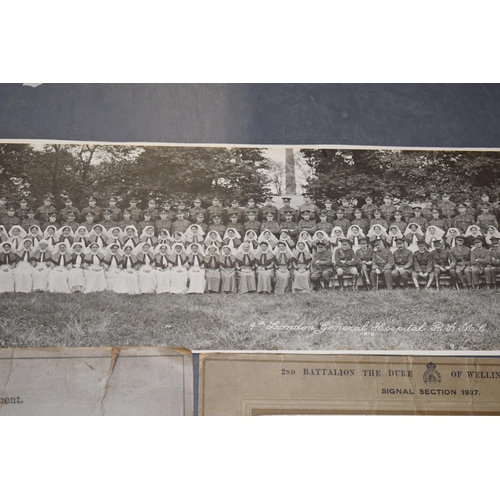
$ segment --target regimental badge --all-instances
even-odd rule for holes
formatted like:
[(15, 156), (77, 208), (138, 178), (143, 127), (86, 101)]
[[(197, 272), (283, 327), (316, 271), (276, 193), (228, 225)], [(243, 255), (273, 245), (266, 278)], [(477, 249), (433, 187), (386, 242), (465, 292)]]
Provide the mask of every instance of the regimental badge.
[(423, 375), (423, 380), (425, 384), (431, 387), (436, 387), (441, 383), (442, 379), (440, 372), (436, 369), (436, 365), (431, 362), (427, 364), (427, 369)]

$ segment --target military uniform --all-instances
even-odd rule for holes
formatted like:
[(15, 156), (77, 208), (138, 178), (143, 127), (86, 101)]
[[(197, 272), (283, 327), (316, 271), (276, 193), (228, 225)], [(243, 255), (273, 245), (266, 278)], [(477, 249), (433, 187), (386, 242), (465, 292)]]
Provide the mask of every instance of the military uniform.
[(477, 220), (477, 224), (483, 232), (487, 232), (488, 226), (493, 226), (498, 229), (498, 222), (495, 216), (491, 213), (483, 213), (478, 216)]
[(414, 217), (414, 213), (413, 206), (412, 208), (409, 204), (405, 204), (400, 207), (400, 211), (402, 212), (402, 217), (403, 217), (405, 221), (407, 221), (411, 218)]
[(71, 212), (75, 214), (75, 220), (79, 221), (80, 219), (80, 212), (77, 208), (72, 205), (71, 206), (67, 206), (60, 211), (59, 214), (59, 221), (64, 224), (67, 220), (67, 215), (70, 211)]
[(30, 210), (31, 209), (26, 206), (27, 207), (22, 207), (18, 208), (15, 212), (15, 214), (21, 221), (22, 223), (28, 216), (28, 214)]
[[(450, 274), (451, 266), (451, 262), (450, 251), (444, 248), (444, 244), (439, 249), (437, 248), (431, 252), (434, 262), (434, 270), (436, 281), (436, 287), (439, 288), (439, 281), (440, 275), (445, 274), (449, 274), (451, 279), (451, 285), (453, 285), (455, 281), (455, 277)], [(444, 271), (443, 268), (447, 268)]]
[(207, 210), (205, 208), (199, 207), (194, 207), (188, 210), (189, 218), (189, 220), (193, 222), (193, 223), (197, 223), (197, 214), (199, 213), (203, 214), (204, 219), (204, 223), (206, 221), (207, 217)]
[(336, 249), (334, 254), (335, 270), (338, 276), (339, 281), (339, 285), (343, 288), (345, 287), (344, 276), (347, 275), (351, 275), (352, 279), (352, 286), (355, 291), (357, 288), (357, 282), (358, 270), (356, 266), (357, 262), (356, 256), (354, 250), (351, 248), (343, 249), (342, 247)]
[(124, 231), (127, 226), (134, 226), (137, 230), (138, 228), (138, 223), (135, 221), (131, 219), (124, 219), (115, 224), (117, 228), (118, 227), (119, 227)]
[[(172, 225), (172, 233), (175, 232), (179, 232), (184, 233), (188, 229), (191, 224), (192, 223), (188, 220), (184, 219), (180, 220), (179, 219), (175, 221), (174, 221)], [(150, 225), (152, 224), (147, 224)]]
[(412, 277), (416, 288), (419, 288), (418, 278), (421, 277), (419, 273), (427, 274), (427, 281), (426, 288), (429, 288), (432, 283), (434, 279), (434, 264), (433, 255), (424, 247), (423, 251), (420, 251), (421, 245), (419, 245), (419, 250), (413, 253), (413, 266)]
[(388, 223), (389, 222), (393, 219), (394, 215), (394, 214), (397, 210), (396, 206), (392, 204), (384, 204), (379, 207), (379, 209), (381, 213), (381, 217), (385, 219)]
[(103, 218), (103, 210), (101, 207), (97, 206), (92, 207), (88, 206), (83, 209), (80, 213), (80, 220), (85, 220), (86, 214), (90, 212), (94, 213), (94, 219), (97, 223), (98, 222)]
[(489, 283), (490, 283), (496, 286), (496, 278), (500, 271), (500, 246), (496, 245), (491, 247), (489, 251), (489, 258), (490, 262), (488, 266), (485, 267), (485, 275), (489, 275)]
[(437, 218), (431, 218), (428, 223), (429, 227), (431, 226), (435, 226), (445, 231), (451, 227), (457, 227), (455, 226), (449, 226), (449, 224), (447, 224), (441, 219)]
[(296, 222), (290, 221), (285, 221), (280, 224), (280, 233), (282, 229), (286, 229), (287, 230), (289, 235), (295, 240), (296, 240), (296, 238), (299, 233), (298, 225)]
[(39, 207), (38, 207), (35, 213), (35, 219), (37, 219), (42, 223), (48, 222), (49, 214), (53, 213), (57, 214), (57, 211), (55, 207), (51, 205), (47, 206), (43, 205)]
[(495, 206), (490, 202), (489, 201), (487, 202), (483, 201), (477, 205), (477, 210), (481, 213), (482, 213), (482, 209), (485, 208), (488, 210), (488, 213), (494, 214), (495, 210)]
[(172, 228), (172, 221), (168, 219), (164, 220), (160, 218), (160, 219), (156, 220), (154, 224), (156, 234), (159, 234), (161, 230), (165, 230), (169, 232), (169, 234)]
[(342, 230), (344, 235), (346, 236), (348, 230), (351, 225), (350, 221), (347, 218), (343, 217), (343, 213), (339, 211), (337, 213), (338, 218), (333, 221), (335, 222), (332, 223), (334, 227), (340, 227)]
[(277, 221), (275, 220), (270, 221), (266, 220), (267, 221), (263, 221), (261, 227), (261, 231), (268, 230), (273, 234), (278, 237), (280, 232), (280, 227)]
[(25, 219), (24, 219), (21, 224), (24, 230), (27, 232), (31, 226), (35, 225), (40, 227), (40, 222), (33, 217), (29, 217)]
[(390, 226), (394, 226), (398, 228), (401, 232), (401, 234), (404, 234), (404, 232), (406, 229), (408, 225), (405, 221), (402, 220), (398, 221), (395, 220), (391, 222)]
[(114, 221), (111, 219), (104, 219), (104, 220), (99, 223), (99, 224), (103, 226), (106, 230), (107, 231), (113, 227), (118, 227), (116, 221)]
[(490, 263), (490, 252), (483, 247), (478, 248), (474, 247), (471, 251), (470, 264), (465, 270), (465, 273), (469, 286), (478, 287), (480, 277), (484, 272), (485, 276), (486, 285), (491, 285), (491, 273), (485, 274), (485, 269)]
[(20, 219), (14, 215), (10, 216), (11, 215), (6, 215), (1, 219), (0, 224), (4, 226), (7, 232), (9, 232), (13, 225), (20, 225), (21, 223)]
[(298, 207), (297, 213), (297, 217), (300, 218), (301, 214), (306, 211), (309, 211), (311, 215), (311, 219), (315, 221), (316, 221), (319, 211), (319, 209), (315, 204), (311, 203), (304, 203)]
[(226, 226), (221, 223), (214, 223), (210, 225), (209, 226), (209, 231), (217, 231), (221, 237), (222, 239), (224, 235), (227, 228), (226, 227)]
[(278, 210), (277, 206), (265, 204), (267, 205), (263, 205), (260, 209), (259, 215), (261, 221), (265, 221), (266, 219), (266, 214), (270, 211), (273, 215), (274, 220), (277, 220), (278, 216)]
[(139, 223), (143, 218), (143, 212), (140, 208), (131, 206), (126, 209), (130, 213), (130, 217), (134, 222)]
[(324, 247), (320, 247), (314, 254), (312, 258), (312, 268), (310, 277), (312, 285), (317, 289), (321, 287), (321, 282), (323, 281), (324, 286), (327, 290), (330, 286), (329, 283), (334, 274), (332, 254), (330, 250)]
[(357, 262), (356, 265), (358, 270), (361, 275), (365, 286), (371, 285), (370, 277), (371, 269), (371, 264), (373, 256), (373, 248), (370, 246), (368, 244), (366, 248), (360, 247), (356, 252), (356, 258)]
[[(457, 245), (449, 250), (449, 255), (451, 263), (450, 274), (453, 280), (457, 283), (457, 276), (460, 280), (460, 281), (464, 287), (467, 286), (467, 283), (465, 275), (465, 269), (470, 266), (471, 252), (470, 248), (464, 245), (460, 246)], [(458, 237), (462, 239), (462, 237)]]
[(316, 224), (316, 231), (320, 231), (319, 230), (323, 231), (328, 235), (330, 235), (333, 229), (333, 224), (332, 224), (326, 221), (325, 222), (321, 222), (321, 221)]
[(470, 225), (474, 225), (475, 221), (472, 215), (466, 213), (464, 214), (460, 214), (455, 217), (452, 222), (452, 227), (456, 227), (458, 229), (463, 233), (465, 233), (465, 232)]
[(428, 220), (425, 218), (421, 216), (417, 217), (418, 216), (414, 216), (408, 221), (408, 225), (414, 223), (419, 225), (423, 232), (425, 232), (428, 226)]
[(383, 227), (388, 231), (389, 225), (388, 221), (380, 217), (375, 217), (370, 220), (370, 228), (374, 226), (375, 225), (379, 225)]
[(361, 208), (365, 216), (368, 220), (372, 219), (374, 211), (378, 209), (378, 207), (372, 203), (365, 203)]
[(359, 226), (365, 235), (366, 235), (370, 227), (370, 225), (369, 221), (365, 218), (357, 218), (355, 214), (355, 218), (352, 220), (350, 226), (355, 225)]
[(408, 285), (408, 279), (410, 278), (413, 265), (413, 253), (410, 249), (404, 248), (398, 248), (393, 252), (395, 268), (391, 272), (393, 279), (397, 284), (398, 280), (398, 277), (400, 277), (404, 288)]
[(392, 274), (392, 270), (394, 266), (394, 258), (393, 254), (389, 249), (385, 248), (380, 248), (376, 247), (373, 252), (372, 257), (371, 283), (377, 283), (377, 279), (378, 273), (375, 271), (379, 270), (382, 275), (384, 276), (388, 290), (393, 288)]
[(286, 214), (289, 213), (292, 215), (292, 221), (297, 222), (297, 210), (293, 208), (290, 206), (284, 206), (278, 210), (278, 222), (281, 223), (286, 221)]
[(298, 225), (299, 233), (303, 231), (307, 231), (309, 234), (313, 235), (316, 229), (316, 224), (315, 220), (307, 220), (301, 219), (298, 223)]
[(248, 221), (244, 223), (244, 227), (245, 231), (251, 230), (255, 231), (257, 235), (259, 235), (261, 231), (261, 222), (257, 220), (252, 220), (254, 221)]

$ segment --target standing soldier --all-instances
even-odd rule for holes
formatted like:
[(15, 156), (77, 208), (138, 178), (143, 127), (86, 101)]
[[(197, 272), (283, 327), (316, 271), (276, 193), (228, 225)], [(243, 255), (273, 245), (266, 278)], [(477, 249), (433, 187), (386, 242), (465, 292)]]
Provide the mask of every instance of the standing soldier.
[(70, 211), (75, 213), (75, 218), (79, 223), (80, 219), (80, 212), (73, 204), (73, 202), (71, 198), (68, 197), (64, 199), (65, 207), (59, 213), (59, 222), (63, 224), (67, 223), (67, 215)]
[[(468, 285), (475, 289), (479, 289), (479, 284), (480, 276), (485, 273), (485, 269), (490, 263), (490, 253), (482, 245), (482, 238), (476, 237), (473, 241), (474, 245), (471, 251), (470, 264), (465, 270), (465, 274), (467, 279)], [(491, 273), (485, 274), (486, 287), (490, 289), (491, 283)]]
[(185, 219), (185, 212), (182, 210), (178, 210), (177, 215), (177, 219), (173, 222), (172, 227), (172, 232), (179, 232), (183, 234), (185, 233), (185, 232), (191, 224), (191, 222), (190, 221)]
[(401, 200), (400, 210), (404, 219), (404, 221), (408, 222), (413, 216), (414, 218), (414, 212), (413, 208), (410, 204), (409, 199), (406, 197)]
[(361, 217), (363, 216), (363, 212), (360, 208), (356, 208), (354, 211), (354, 219), (351, 221), (351, 225), (356, 225), (360, 227), (364, 234), (367, 234), (370, 227), (370, 223), (369, 223), (368, 219)]
[(103, 219), (103, 209), (97, 205), (97, 199), (92, 196), (88, 198), (88, 206), (84, 208), (81, 212), (79, 221), (84, 221), (88, 212), (93, 212), (96, 223)]
[(408, 225), (405, 221), (401, 220), (403, 215), (402, 211), (398, 210), (394, 212), (394, 219), (395, 219), (391, 224), (391, 226), (395, 226), (400, 230), (403, 235)]
[(337, 219), (333, 221), (333, 226), (336, 227), (340, 227), (342, 230), (344, 235), (347, 235), (347, 232), (351, 224), (349, 220), (346, 218), (344, 216), (345, 211), (343, 207), (338, 207), (336, 215), (337, 215)]
[(170, 234), (172, 226), (172, 222), (171, 220), (167, 218), (167, 210), (163, 208), (159, 211), (159, 215), (160, 217), (159, 219), (155, 221), (154, 225), (155, 229), (157, 235), (159, 235), (161, 230), (166, 230)]
[(302, 212), (307, 211), (310, 213), (310, 217), (315, 223), (319, 211), (318, 207), (312, 203), (311, 197), (309, 193), (305, 192), (303, 196), (304, 203), (298, 207), (297, 216), (299, 223), (300, 221)]
[(136, 228), (141, 220), (142, 222), (143, 214), (141, 209), (137, 207), (137, 205), (140, 201), (140, 200), (134, 197), (133, 197), (129, 199), (129, 205), (128, 209), (127, 209), (130, 214), (130, 219), (134, 221), (135, 223)]
[(245, 232), (249, 230), (253, 230), (257, 235), (259, 235), (261, 230), (261, 222), (257, 220), (256, 219), (257, 211), (255, 210), (250, 210), (250, 209), (246, 211), (246, 215), (248, 219), (248, 221), (244, 223), (244, 226)]
[(213, 219), (213, 215), (217, 213), (218, 214), (222, 217), (225, 215), (223, 208), (222, 208), (220, 199), (216, 196), (217, 197), (214, 197), (212, 201), (212, 205), (207, 208), (208, 220), (209, 221), (207, 221), (209, 225), (212, 223)]
[[(126, 208), (128, 209), (124, 209), (122, 213), (123, 219), (116, 224), (116, 227), (120, 227), (124, 232), (127, 226), (132, 226), (138, 229), (138, 222), (137, 222), (131, 218), (131, 214), (130, 209)], [(142, 210), (141, 213), (142, 215)]]
[(312, 263), (311, 282), (313, 286), (313, 290), (317, 291), (322, 288), (329, 290), (330, 288), (330, 281), (334, 274), (332, 254), (330, 250), (326, 248), (325, 243), (317, 241), (316, 250), (312, 258)]
[(100, 223), (105, 229), (107, 231), (113, 227), (119, 227), (117, 222), (112, 219), (113, 213), (110, 209), (105, 209), (103, 212), (104, 218)]
[[(148, 206), (147, 210), (149, 211), (150, 215), (150, 221), (154, 223), (159, 217), (159, 212), (157, 208), (157, 204), (155, 199), (151, 198), (148, 202)], [(185, 218), (189, 219), (189, 216)]]
[(452, 222), (454, 218), (455, 218), (457, 214), (456, 209), (456, 205), (450, 201), (448, 193), (443, 193), (442, 198), (442, 202), (438, 206), (441, 213), (442, 217), (446, 224), (449, 224), (448, 227), (452, 227)]
[(394, 282), (404, 288), (407, 288), (408, 284), (408, 279), (410, 278), (413, 267), (413, 252), (405, 247), (405, 240), (402, 238), (396, 238), (396, 249), (393, 254), (395, 267), (391, 272)]
[(311, 214), (308, 210), (306, 210), (301, 212), (300, 217), (301, 215), (301, 220), (299, 220), (298, 225), (299, 232), (306, 231), (312, 236), (315, 233), (316, 229), (316, 224), (315, 220), (310, 218)]
[(201, 207), (202, 202), (201, 198), (197, 197), (193, 200), (193, 206), (189, 211), (189, 217), (190, 221), (194, 223), (198, 223), (198, 220), (197, 215), (200, 213), (204, 214), (203, 215), (203, 221), (205, 221), (206, 217), (207, 211), (206, 209)]
[(260, 209), (260, 220), (263, 221), (267, 220), (267, 213), (271, 212), (273, 219), (277, 220), (278, 216), (278, 211), (277, 207), (272, 204), (273, 200), (273, 196), (270, 195), (265, 197), (265, 203)]
[(438, 227), (444, 231), (447, 231), (451, 226), (446, 224), (445, 221), (440, 218), (440, 212), (438, 208), (433, 208), (431, 211), (432, 216), (429, 221), (429, 227), (432, 226)]
[(487, 231), (489, 226), (493, 226), (498, 229), (498, 223), (497, 218), (493, 214), (488, 206), (483, 204), (481, 208), (482, 213), (478, 216), (477, 220), (477, 224), (480, 228), (484, 235)]
[[(182, 211), (184, 215), (184, 220), (189, 221), (189, 211), (186, 206), (186, 203), (185, 199), (179, 199), (179, 200), (177, 204), (177, 212)], [(220, 207), (219, 208), (218, 212), (222, 214), (225, 214), (224, 208)]]
[(384, 198), (384, 204), (380, 206), (381, 216), (383, 218), (387, 221), (388, 225), (390, 225), (393, 218), (393, 216), (397, 209), (395, 205), (392, 203), (392, 199), (390, 195), (385, 195)]
[(226, 230), (226, 226), (222, 224), (222, 214), (216, 213), (218, 212), (213, 212), (212, 216), (213, 222), (213, 223), (209, 225), (209, 231), (217, 231), (221, 237), (221, 239), (224, 235)]
[(490, 202), (489, 195), (485, 193), (481, 196), (481, 202), (477, 204), (477, 209), (479, 213), (483, 213), (483, 208), (485, 207), (487, 208), (489, 213), (494, 214), (494, 209), (495, 209), (494, 205)]
[(269, 212), (265, 212), (264, 217), (265, 215), (265, 220), (263, 221), (261, 226), (261, 230), (267, 229), (268, 230), (277, 237), (279, 237), (280, 229), (278, 222), (275, 218), (276, 213), (272, 211), (267, 211)]
[(454, 282), (458, 283), (459, 278), (463, 288), (469, 288), (465, 274), (465, 270), (470, 266), (471, 258), (471, 252), (470, 248), (464, 245), (465, 238), (460, 235), (455, 237), (456, 246), (450, 249), (450, 254), (451, 267), (449, 272)]
[(333, 224), (334, 219), (335, 221), (336, 215), (336, 208), (338, 207), (333, 207), (333, 201), (330, 199), (326, 199), (324, 202), (324, 206), (325, 206), (324, 210), (326, 210), (327, 217), (327, 221)]
[(320, 211), (319, 216), (320, 220), (321, 221), (316, 224), (316, 231), (320, 231), (319, 230), (323, 231), (328, 235), (330, 235), (333, 229), (333, 224), (327, 221), (327, 211), (328, 210), (324, 209)]
[(389, 226), (388, 221), (385, 219), (381, 217), (381, 210), (377, 208), (378, 209), (375, 209), (373, 213), (373, 217), (370, 221), (370, 228), (376, 225), (378, 225), (384, 227), (386, 231), (388, 230)]
[(108, 200), (109, 207), (107, 207), (112, 213), (111, 217), (113, 221), (117, 222), (121, 220), (122, 220), (122, 211), (121, 209), (117, 207), (117, 198), (115, 197), (110, 197)]
[(427, 282), (425, 288), (428, 289), (430, 288), (434, 279), (434, 264), (433, 257), (426, 247), (426, 244), (424, 240), (420, 240), (417, 242), (418, 250), (413, 255), (413, 267), (412, 278), (416, 289), (420, 289), (418, 278), (426, 278)]
[(469, 226), (475, 224), (475, 218), (469, 213), (467, 213), (467, 208), (465, 204), (459, 203), (457, 206), (459, 213), (453, 220), (452, 227), (458, 228), (464, 235), (466, 231)]
[(350, 274), (352, 282), (352, 290), (357, 292), (357, 284), (358, 270), (356, 266), (357, 261), (355, 253), (350, 246), (350, 241), (345, 238), (341, 240), (341, 247), (336, 249), (334, 254), (335, 270), (337, 274), (341, 290), (345, 291), (345, 276)]
[(71, 211), (70, 211), (66, 214), (67, 216), (66, 225), (70, 227), (70, 228), (75, 234), (80, 224), (80, 223), (76, 221), (76, 213)]
[[(30, 227), (35, 225), (41, 228), (41, 225), (39, 221), (34, 217), (35, 213), (34, 209), (30, 208), (27, 212), (27, 218), (25, 218), (22, 222), (22, 226), (24, 230), (28, 232), (28, 231)], [(0, 219), (1, 221), (1, 216)]]
[(378, 290), (378, 280), (379, 276), (383, 275), (385, 279), (387, 288), (389, 290), (393, 289), (392, 275), (391, 273), (394, 266), (394, 257), (392, 252), (384, 246), (384, 242), (378, 239), (375, 243), (375, 247), (372, 256), (372, 269), (370, 278), (373, 285), (374, 283)]
[(299, 233), (298, 225), (297, 223), (293, 221), (293, 214), (289, 212), (285, 212), (285, 221), (280, 224), (280, 231), (285, 230), (287, 230), (289, 235), (292, 237), (295, 242), (296, 242), (298, 233)]
[(20, 219), (15, 215), (15, 209), (12, 205), (7, 208), (7, 215), (5, 216), (1, 219), (0, 224), (4, 226), (6, 231), (9, 232), (12, 227), (16, 225), (20, 225), (21, 223)]
[(241, 221), (243, 220), (243, 214), (231, 208), (232, 209), (228, 209), (228, 216), (229, 220), (227, 226), (228, 228), (232, 228), (236, 230), (238, 233), (243, 234), (245, 233), (244, 227)]
[(431, 253), (434, 263), (434, 270), (436, 282), (436, 288), (439, 289), (440, 283), (440, 276), (444, 274), (450, 275), (450, 285), (452, 288), (455, 284), (454, 277), (450, 274), (451, 266), (451, 260), (449, 250), (446, 249), (441, 240), (436, 240), (434, 243), (435, 249)]
[(48, 194), (43, 197), (43, 205), (39, 207), (35, 213), (35, 219), (39, 220), (41, 224), (47, 223), (49, 219), (49, 213), (57, 213), (56, 208), (52, 204), (52, 195)]
[(7, 215), (7, 199), (4, 195), (0, 196), (0, 220)]
[(255, 216), (254, 220), (258, 220), (257, 216), (259, 211), (253, 198), (250, 198), (248, 201), (247, 206), (243, 208), (244, 223), (248, 221), (248, 213), (249, 211), (253, 211)]
[(374, 217), (373, 216), (374, 211), (378, 208), (377, 206), (373, 204), (373, 200), (371, 196), (367, 196), (366, 198), (365, 196), (365, 204), (360, 208), (363, 212), (366, 219), (370, 220)]
[(286, 213), (292, 213), (292, 220), (297, 223), (297, 211), (290, 205), (291, 201), (291, 197), (282, 197), (283, 203), (283, 207), (278, 210), (278, 223), (280, 224), (286, 221)]
[(490, 264), (485, 267), (485, 275), (488, 276), (489, 274), (489, 280), (487, 280), (491, 285), (491, 287), (496, 288), (496, 282), (497, 276), (500, 272), (500, 248), (499, 243), (500, 239), (497, 237), (492, 237), (490, 241), (491, 245), (489, 253)]
[(22, 198), (19, 202), (21, 206), (17, 209), (15, 214), (20, 220), (22, 222), (27, 218), (29, 209), (28, 204), (28, 202), (26, 198)]
[(365, 238), (361, 238), (359, 241), (360, 248), (356, 252), (357, 265), (358, 271), (361, 275), (363, 281), (364, 289), (367, 290), (371, 288), (372, 284), (370, 278), (373, 254), (373, 248), (368, 245), (368, 240)]
[(419, 205), (417, 205), (413, 207), (414, 213), (414, 217), (410, 218), (408, 222), (409, 226), (412, 223), (418, 224), (423, 232), (427, 231), (428, 224), (428, 220), (421, 215), (422, 207)]

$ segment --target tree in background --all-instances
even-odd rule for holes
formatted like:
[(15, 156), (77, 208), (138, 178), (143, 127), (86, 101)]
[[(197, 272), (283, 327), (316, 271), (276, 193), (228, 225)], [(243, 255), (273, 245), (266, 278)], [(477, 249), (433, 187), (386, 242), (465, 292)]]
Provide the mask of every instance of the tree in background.
[(301, 153), (312, 171), (307, 187), (318, 201), (330, 196), (336, 200), (346, 195), (363, 200), (369, 193), (379, 204), (386, 192), (395, 197), (407, 196), (411, 199), (427, 199), (434, 193), (438, 194), (446, 190), (456, 201), (468, 195), (477, 201), (482, 193), (486, 192), (492, 197), (497, 197), (500, 186), (500, 156), (499, 152), (446, 151), (374, 150), (302, 149)]
[(93, 195), (102, 201), (112, 195), (124, 198), (131, 196), (139, 197), (145, 202), (150, 196), (162, 200), (169, 198), (177, 200), (181, 197), (192, 198), (200, 195), (207, 203), (215, 194), (228, 204), (234, 197), (244, 203), (251, 197), (261, 202), (270, 190), (265, 186), (269, 183), (268, 172), (271, 166), (270, 160), (263, 155), (264, 149), (252, 148), (142, 147), (107, 145), (74, 145), (47, 144), (40, 147), (23, 144), (0, 144), (0, 178), (5, 193), (14, 200), (22, 196), (31, 197), (33, 204), (38, 203), (47, 192), (53, 193), (58, 205), (62, 205), (62, 195), (69, 195), (77, 206), (83, 206), (88, 196)]

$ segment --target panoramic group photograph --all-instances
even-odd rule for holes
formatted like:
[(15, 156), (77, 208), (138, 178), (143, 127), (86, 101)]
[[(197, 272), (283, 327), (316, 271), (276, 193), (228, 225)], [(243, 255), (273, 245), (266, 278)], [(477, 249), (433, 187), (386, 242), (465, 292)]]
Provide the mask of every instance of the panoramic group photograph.
[(321, 147), (187, 146), (52, 142), (0, 143), (0, 347), (165, 346), (202, 350), (490, 351), (499, 350), (500, 244), (500, 151)]

